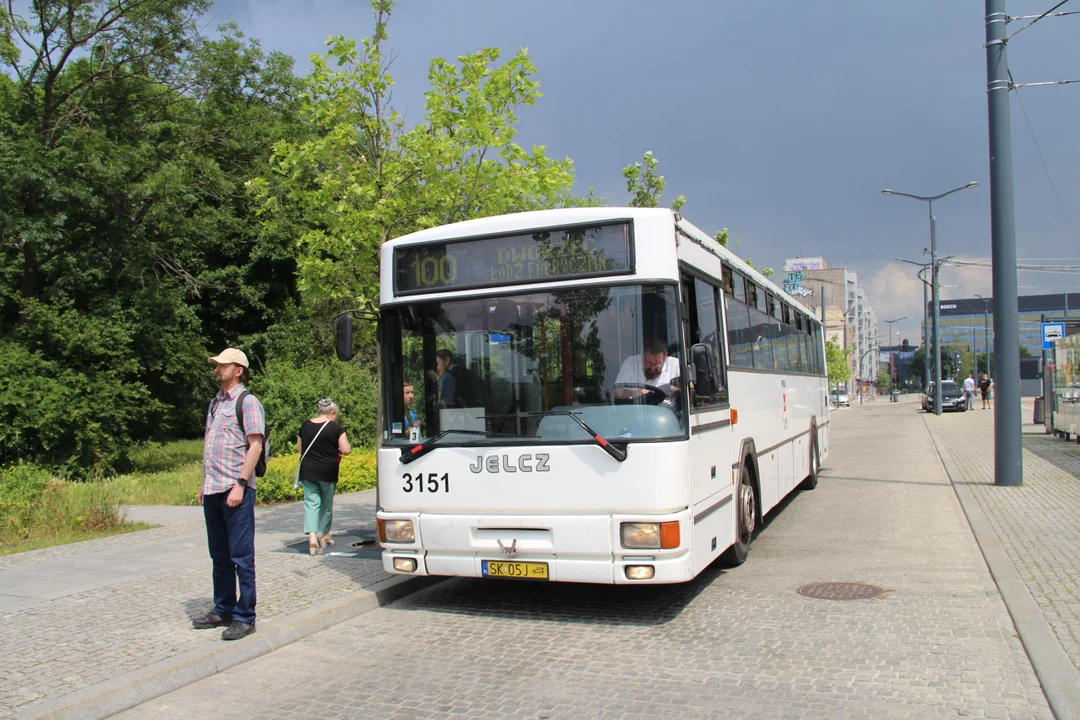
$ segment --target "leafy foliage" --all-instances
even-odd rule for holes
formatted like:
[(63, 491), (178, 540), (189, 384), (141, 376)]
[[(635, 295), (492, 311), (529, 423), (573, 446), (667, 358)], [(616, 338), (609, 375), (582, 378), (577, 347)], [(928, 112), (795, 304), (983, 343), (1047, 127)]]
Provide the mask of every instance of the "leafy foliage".
[[(622, 173), (626, 181), (627, 192), (631, 194), (630, 207), (645, 207), (652, 208), (659, 207), (666, 187), (666, 177), (655, 172), (659, 162), (651, 150), (645, 152), (642, 160), (634, 163), (623, 168)], [(729, 233), (726, 227), (714, 234), (714, 238), (722, 247), (729, 247)], [(675, 213), (679, 212), (688, 199), (680, 193), (672, 202), (671, 208)], [(767, 278), (775, 273), (772, 268), (766, 267), (761, 272)], [(745, 262), (752, 267), (756, 267), (750, 258), (745, 258)], [(735, 239), (736, 247), (742, 240)]]
[(206, 399), (213, 391), (206, 365), (207, 351), (263, 330), (297, 302), (294, 251), (286, 223), (270, 230), (257, 223), (243, 182), (266, 168), (272, 141), (294, 135), (300, 128), (289, 111), (299, 90), (288, 57), (263, 51), (229, 26), (213, 41), (198, 34), (198, 17), (210, 4), (202, 0), (45, 0), (31, 4), (29, 19), (4, 13), (0, 58), (9, 71), (0, 75), (0, 333), (5, 339), (0, 366), (0, 461), (26, 457), (81, 473), (126, 467), (125, 451), (134, 441), (199, 433)]
[(275, 455), (295, 451), (296, 436), (303, 422), (315, 415), (318, 400), (329, 395), (340, 408), (339, 422), (344, 426), (352, 445), (372, 447), (376, 444), (376, 423), (374, 410), (377, 405), (377, 379), (371, 369), (356, 363), (344, 363), (328, 357), (297, 364), (272, 360), (267, 363), (263, 372), (254, 377), (250, 387), (264, 405), (270, 429), (270, 448)]
[(392, 3), (387, 0), (372, 0), (376, 31), (359, 45), (341, 35), (328, 39), (326, 55), (314, 55), (298, 110), (308, 134), (304, 140), (281, 140), (274, 145), (272, 171), (249, 184), (259, 201), (268, 228), (276, 228), (284, 219), (303, 217), (305, 228), (299, 235), (299, 287), (308, 299), (344, 300), (366, 310), (377, 307), (378, 249), (390, 238), (432, 226), (472, 218), (565, 204), (572, 181), (571, 161), (549, 159), (542, 145), (527, 151), (514, 142), (518, 108), (535, 103), (540, 96), (533, 63), (523, 49), (500, 66), (500, 51), (491, 47), (458, 58), (457, 66), (439, 57), (430, 62), (423, 120), (411, 128), (390, 101), (393, 82), (383, 50)]
[[(256, 496), (258, 504), (274, 504), (303, 500), (303, 490), (293, 488), (300, 455), (294, 454), (272, 458), (265, 476), (259, 480), (256, 486)], [(337, 493), (354, 492), (375, 487), (377, 460), (374, 450), (354, 450), (353, 454), (341, 458)]]
[[(659, 206), (666, 183), (665, 176), (657, 174), (656, 169), (658, 161), (651, 150), (645, 152), (642, 160), (626, 167), (621, 171), (626, 180), (627, 190), (631, 196), (630, 206), (655, 208)], [(686, 202), (686, 196), (679, 194), (672, 203), (672, 209), (677, 213)]]
[(854, 348), (841, 348), (832, 338), (825, 341), (825, 355), (828, 379), (831, 386), (844, 383), (850, 378), (851, 370), (847, 361), (847, 356)]
[(6, 552), (11, 546), (48, 537), (92, 533), (97, 534), (118, 532), (124, 529), (126, 520), (109, 485), (101, 483), (71, 483), (54, 478), (45, 469), (29, 464), (21, 463), (0, 468), (0, 552)]

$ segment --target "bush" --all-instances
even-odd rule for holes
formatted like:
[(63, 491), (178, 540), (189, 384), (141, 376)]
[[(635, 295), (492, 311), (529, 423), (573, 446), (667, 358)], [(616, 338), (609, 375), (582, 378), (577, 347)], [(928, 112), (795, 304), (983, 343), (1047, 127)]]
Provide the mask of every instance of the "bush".
[(23, 459), (84, 476), (110, 471), (124, 459), (125, 448), (140, 434), (160, 405), (149, 393), (144, 385), (126, 380), (118, 370), (105, 370), (85, 373), (70, 369), (16, 343), (0, 340), (0, 463)]
[(251, 389), (263, 403), (270, 432), (270, 446), (273, 453), (279, 455), (294, 451), (297, 434), (304, 421), (315, 415), (318, 399), (330, 397), (337, 403), (341, 410), (339, 419), (354, 446), (374, 446), (376, 439), (377, 379), (372, 371), (353, 363), (344, 363), (332, 358), (318, 358), (299, 365), (278, 361), (269, 360), (263, 371), (252, 378)]
[[(269, 462), (266, 475), (256, 482), (256, 500), (258, 504), (276, 504), (303, 500), (303, 489), (292, 489), (301, 455), (293, 453), (272, 458)], [(376, 451), (357, 448), (349, 455), (342, 458), (339, 473), (338, 493), (353, 492), (376, 487)]]

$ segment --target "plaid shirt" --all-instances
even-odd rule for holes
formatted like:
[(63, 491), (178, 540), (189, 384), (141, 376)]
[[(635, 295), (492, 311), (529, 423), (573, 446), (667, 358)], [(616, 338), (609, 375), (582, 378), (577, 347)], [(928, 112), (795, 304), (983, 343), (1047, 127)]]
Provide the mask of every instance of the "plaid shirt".
[[(202, 489), (204, 495), (226, 492), (235, 484), (242, 472), (248, 444), (240, 429), (236, 416), (236, 400), (245, 389), (243, 384), (238, 384), (227, 393), (219, 391), (210, 405), (206, 419), (203, 458), (203, 474)], [(244, 399), (243, 409), (246, 434), (266, 436), (265, 415), (262, 405), (254, 395), (249, 395)], [(255, 488), (255, 478), (253, 472), (249, 482), (249, 487)]]

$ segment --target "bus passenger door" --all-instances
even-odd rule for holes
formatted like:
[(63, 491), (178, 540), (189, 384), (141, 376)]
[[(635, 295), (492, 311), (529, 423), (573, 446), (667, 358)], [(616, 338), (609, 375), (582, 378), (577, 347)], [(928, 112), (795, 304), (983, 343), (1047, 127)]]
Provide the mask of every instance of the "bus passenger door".
[(716, 386), (711, 393), (704, 393), (693, 387), (688, 395), (691, 406), (690, 425), (690, 453), (692, 513), (694, 517), (694, 567), (696, 573), (704, 568), (730, 545), (734, 538), (733, 484), (731, 478), (731, 432), (726, 370), (723, 353), (724, 332), (718, 302), (720, 289), (708, 281), (697, 276), (683, 275), (684, 335), (687, 345), (688, 363), (690, 348), (697, 344), (704, 344), (710, 349)]

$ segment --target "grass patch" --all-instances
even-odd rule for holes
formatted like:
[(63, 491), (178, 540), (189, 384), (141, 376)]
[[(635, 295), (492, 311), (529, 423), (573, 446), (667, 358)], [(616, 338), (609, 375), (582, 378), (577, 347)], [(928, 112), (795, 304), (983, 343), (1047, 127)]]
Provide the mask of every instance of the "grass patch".
[(75, 529), (59, 534), (21, 541), (16, 543), (0, 545), (0, 557), (27, 551), (35, 550), (92, 539), (153, 528), (157, 526), (144, 523), (125, 523), (118, 531)]
[(175, 470), (188, 465), (201, 462), (203, 449), (203, 439), (193, 439), (161, 443), (150, 442), (142, 444), (129, 453), (130, 459), (134, 473), (149, 474)]
[(140, 527), (127, 522), (117, 497), (107, 482), (75, 483), (56, 478), (43, 469), (33, 465), (21, 464), (0, 468), (0, 555), (84, 539), (115, 534)]
[(119, 503), (130, 505), (197, 505), (197, 493), (201, 479), (201, 462), (195, 462), (178, 468), (156, 473), (134, 473), (118, 476), (101, 482), (109, 487)]

